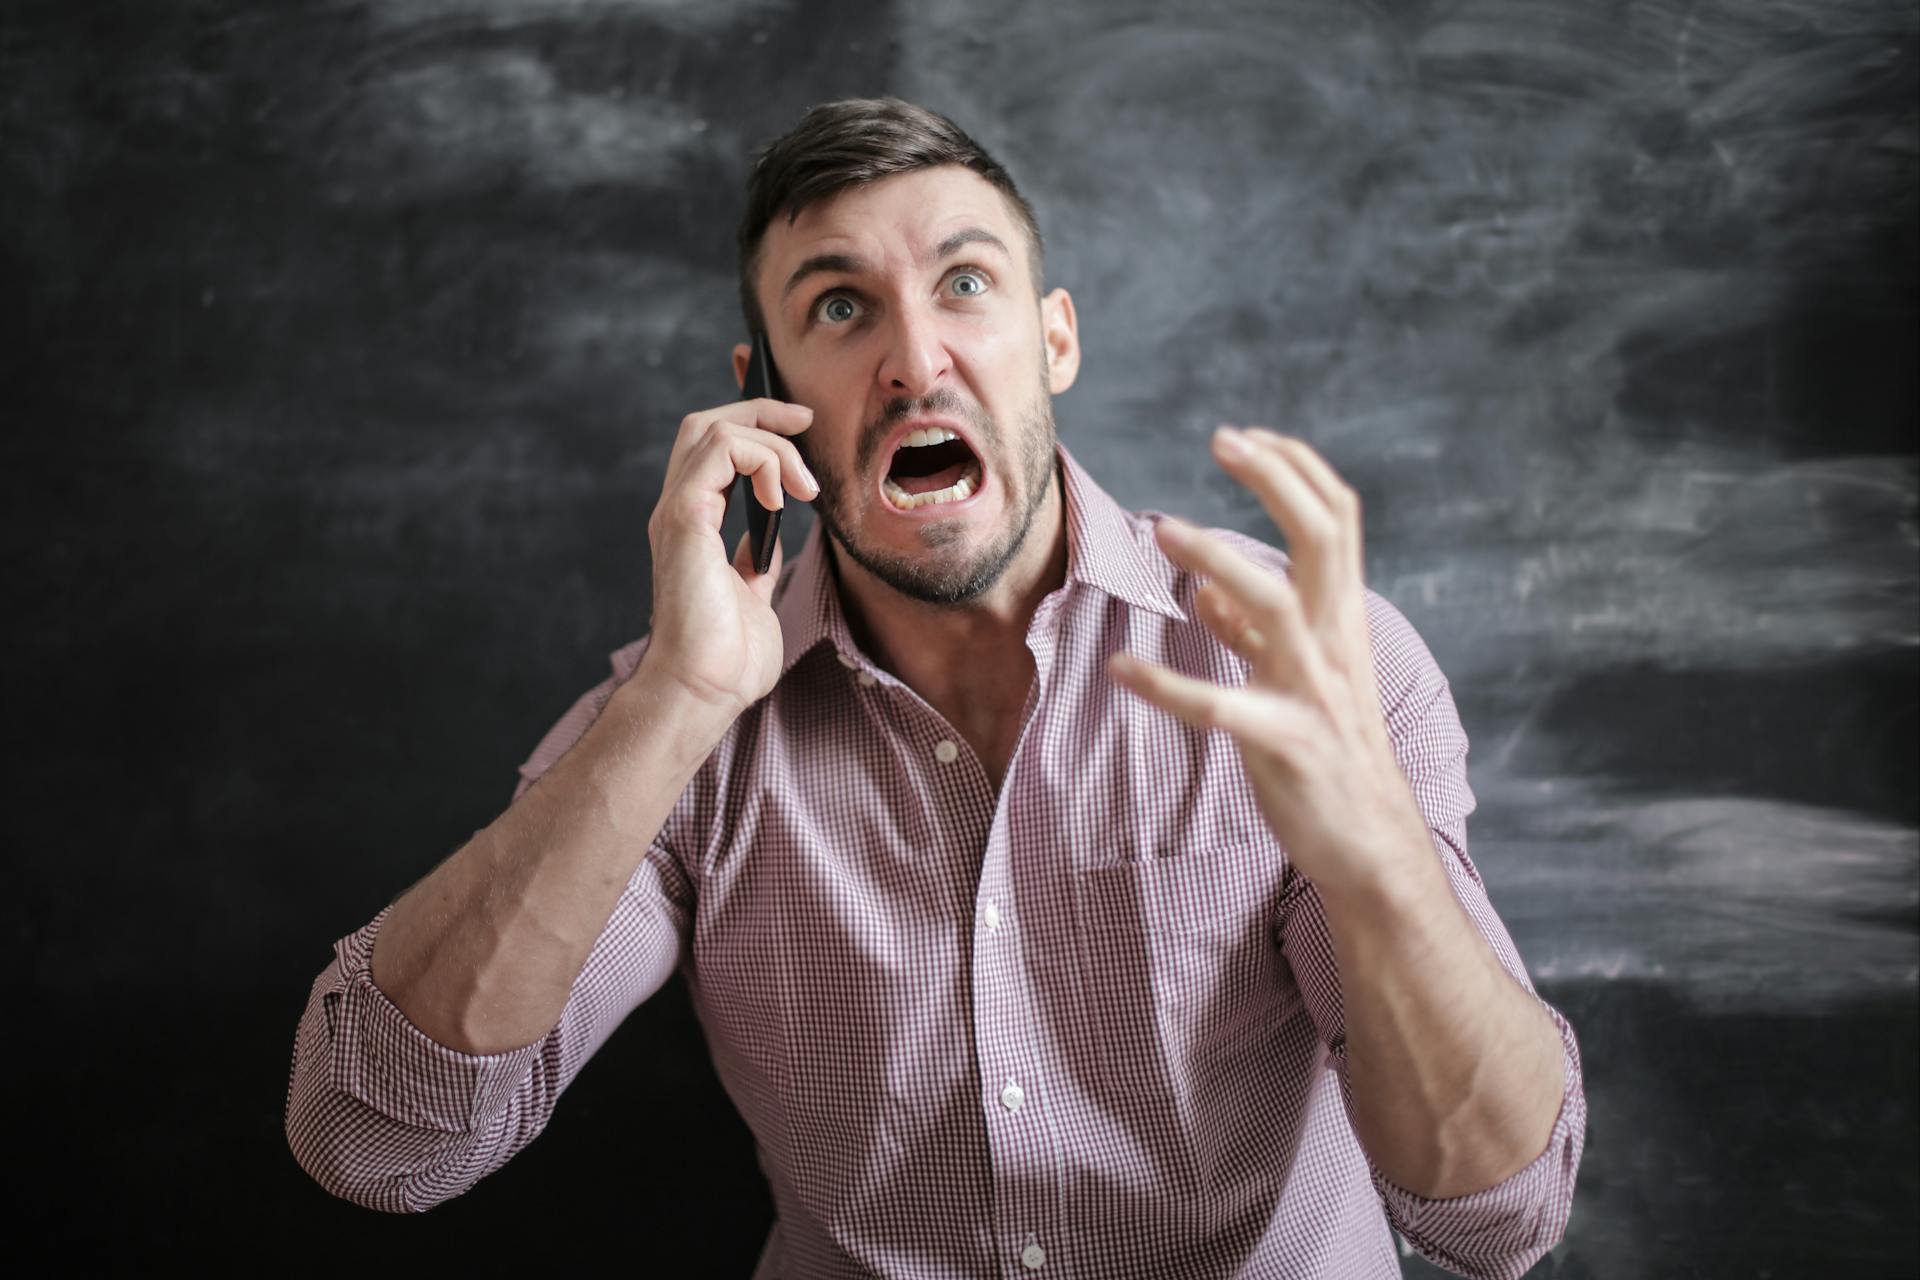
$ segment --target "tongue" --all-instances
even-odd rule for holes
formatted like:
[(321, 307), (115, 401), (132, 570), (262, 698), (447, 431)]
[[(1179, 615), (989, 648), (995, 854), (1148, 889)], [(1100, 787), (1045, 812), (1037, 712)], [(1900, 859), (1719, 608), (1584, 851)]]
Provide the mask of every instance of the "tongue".
[(893, 481), (911, 496), (946, 489), (959, 481), (968, 471), (968, 463), (960, 462), (936, 472), (922, 476), (896, 476)]

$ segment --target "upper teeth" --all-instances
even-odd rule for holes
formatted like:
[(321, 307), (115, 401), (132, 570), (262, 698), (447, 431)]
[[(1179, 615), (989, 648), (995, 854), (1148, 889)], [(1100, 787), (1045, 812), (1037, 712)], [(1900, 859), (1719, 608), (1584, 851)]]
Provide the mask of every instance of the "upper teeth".
[(950, 430), (937, 428), (915, 430), (902, 440), (901, 447), (919, 447), (937, 444), (958, 438), (956, 433)]

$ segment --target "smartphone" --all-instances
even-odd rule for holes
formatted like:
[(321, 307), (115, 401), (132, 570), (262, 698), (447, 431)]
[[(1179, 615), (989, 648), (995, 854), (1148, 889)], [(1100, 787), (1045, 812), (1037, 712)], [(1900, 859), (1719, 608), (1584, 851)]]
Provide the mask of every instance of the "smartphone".
[[(749, 537), (757, 573), (764, 574), (770, 570), (773, 554), (778, 541), (782, 510), (765, 508), (756, 496), (752, 483), (739, 486), (744, 489)], [(762, 330), (752, 335), (752, 351), (742, 390), (743, 398), (763, 397), (785, 402), (788, 398), (786, 389), (773, 363), (766, 335)]]

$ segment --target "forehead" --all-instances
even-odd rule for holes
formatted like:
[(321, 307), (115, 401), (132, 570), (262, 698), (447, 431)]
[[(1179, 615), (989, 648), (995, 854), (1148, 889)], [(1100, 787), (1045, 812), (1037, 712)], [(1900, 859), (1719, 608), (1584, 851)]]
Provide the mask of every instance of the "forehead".
[(892, 176), (844, 190), (804, 208), (790, 226), (785, 216), (776, 216), (767, 227), (762, 243), (760, 285), (782, 281), (795, 263), (817, 254), (839, 252), (875, 260), (902, 254), (909, 258), (927, 251), (951, 231), (963, 226), (978, 226), (994, 232), (1016, 253), (1023, 238), (1001, 192), (978, 174), (959, 166), (940, 166)]

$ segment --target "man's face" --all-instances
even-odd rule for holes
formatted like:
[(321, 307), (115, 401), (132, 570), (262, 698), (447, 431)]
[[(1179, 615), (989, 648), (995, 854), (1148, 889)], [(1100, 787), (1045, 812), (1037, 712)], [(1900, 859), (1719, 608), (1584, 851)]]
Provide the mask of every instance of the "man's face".
[[(905, 596), (932, 603), (962, 604), (991, 588), (1019, 552), (1054, 480), (1056, 439), (1050, 397), (1071, 382), (1074, 361), (1049, 360), (1048, 331), (1058, 349), (1062, 322), (1071, 346), (1072, 310), (1060, 290), (1043, 303), (1035, 295), (1024, 234), (997, 189), (963, 167), (939, 167), (894, 176), (807, 207), (791, 226), (777, 216), (765, 232), (756, 282), (774, 357), (792, 399), (814, 409), (814, 423), (794, 443), (820, 484), (815, 516), (855, 562)], [(904, 436), (915, 430), (954, 431), (961, 441), (897, 457)], [(899, 501), (901, 492), (935, 492), (958, 481), (970, 483), (962, 497), (908, 508)], [(916, 478), (939, 461), (953, 464)]]

